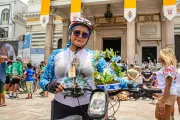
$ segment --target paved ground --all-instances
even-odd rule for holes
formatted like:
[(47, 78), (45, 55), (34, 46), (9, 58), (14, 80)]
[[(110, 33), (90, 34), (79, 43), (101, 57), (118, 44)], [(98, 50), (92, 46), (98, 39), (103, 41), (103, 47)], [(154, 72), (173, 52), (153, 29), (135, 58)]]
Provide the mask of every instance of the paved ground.
[[(19, 98), (17, 99), (6, 99), (7, 103), (8, 106), (4, 107), (0, 107), (0, 120), (50, 120), (50, 102), (53, 98), (53, 94), (50, 94), (48, 98), (46, 98), (40, 97), (39, 92), (38, 90), (36, 93), (34, 93), (33, 99), (24, 99), (26, 96), (26, 94), (19, 94)], [(132, 100), (128, 101), (122, 101), (121, 104), (120, 108), (116, 114), (116, 116), (117, 120), (155, 120), (154, 115), (154, 113), (155, 105), (151, 104), (150, 105), (151, 101), (147, 100), (139, 100), (137, 101)], [(177, 108), (177, 103), (176, 105), (175, 120), (180, 120), (180, 116), (178, 115)], [(109, 111), (112, 112), (112, 111), (113, 110)]]

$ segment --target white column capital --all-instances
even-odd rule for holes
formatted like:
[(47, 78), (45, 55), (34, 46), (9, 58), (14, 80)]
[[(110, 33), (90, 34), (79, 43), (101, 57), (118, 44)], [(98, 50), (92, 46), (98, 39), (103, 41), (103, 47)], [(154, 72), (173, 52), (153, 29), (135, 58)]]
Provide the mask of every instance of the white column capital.
[(55, 16), (56, 16), (56, 14), (57, 8), (51, 6), (50, 9), (50, 15)]

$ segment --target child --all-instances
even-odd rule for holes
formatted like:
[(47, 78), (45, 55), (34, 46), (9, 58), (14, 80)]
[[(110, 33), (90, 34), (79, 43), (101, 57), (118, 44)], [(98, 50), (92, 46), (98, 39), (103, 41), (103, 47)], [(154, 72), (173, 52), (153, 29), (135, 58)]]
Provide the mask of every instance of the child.
[(34, 69), (33, 71), (31, 63), (28, 63), (27, 66), (27, 68), (24, 73), (24, 77), (26, 78), (26, 83), (28, 95), (29, 96), (25, 98), (27, 99), (32, 99), (33, 87), (34, 76), (35, 74)]
[(153, 88), (157, 88), (157, 78), (156, 73), (153, 73), (153, 78), (152, 76), (153, 80), (152, 85)]

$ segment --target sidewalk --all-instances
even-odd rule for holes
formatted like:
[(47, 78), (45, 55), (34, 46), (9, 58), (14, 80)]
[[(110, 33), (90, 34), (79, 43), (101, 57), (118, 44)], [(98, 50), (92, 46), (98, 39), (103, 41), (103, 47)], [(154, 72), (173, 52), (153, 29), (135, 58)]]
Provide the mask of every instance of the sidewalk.
[[(39, 90), (33, 95), (33, 99), (26, 99), (24, 98), (28, 96), (25, 94), (19, 94), (19, 98), (15, 99), (6, 99), (7, 105), (6, 107), (0, 107), (0, 120), (50, 120), (50, 114), (51, 112), (50, 108), (51, 100), (52, 100), (54, 96), (53, 94), (49, 94), (49, 96), (48, 98), (42, 97), (39, 95), (40, 90)], [(152, 102), (148, 100), (140, 100), (136, 101), (132, 100), (128, 100), (130, 101), (122, 101), (120, 105), (120, 109), (118, 111), (115, 116), (116, 116), (117, 120), (156, 120), (154, 116), (155, 106), (156, 105), (150, 104)], [(175, 120), (180, 120), (180, 116), (178, 116), (177, 105), (176, 103), (176, 105)], [(112, 108), (109, 113), (110, 115), (112, 112)]]

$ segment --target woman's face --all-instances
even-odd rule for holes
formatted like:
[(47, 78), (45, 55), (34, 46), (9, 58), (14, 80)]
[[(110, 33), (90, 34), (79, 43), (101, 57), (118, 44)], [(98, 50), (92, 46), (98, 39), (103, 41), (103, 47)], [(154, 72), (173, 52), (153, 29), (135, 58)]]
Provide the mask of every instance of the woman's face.
[(86, 43), (89, 37), (88, 29), (86, 27), (79, 25), (81, 26), (77, 26), (73, 31), (71, 37), (71, 41), (75, 46), (79, 47), (83, 47)]

